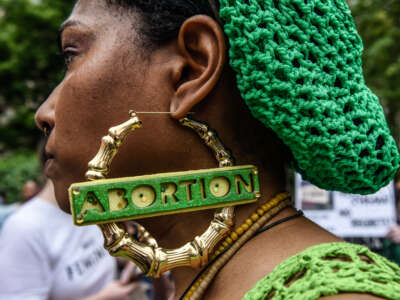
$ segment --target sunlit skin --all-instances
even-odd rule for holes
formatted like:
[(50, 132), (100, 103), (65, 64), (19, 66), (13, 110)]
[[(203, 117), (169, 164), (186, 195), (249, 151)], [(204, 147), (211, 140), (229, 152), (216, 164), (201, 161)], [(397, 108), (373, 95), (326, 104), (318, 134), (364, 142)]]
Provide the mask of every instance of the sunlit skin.
[[(235, 76), (228, 66), (227, 47), (223, 31), (215, 21), (205, 16), (196, 16), (189, 19), (182, 26), (178, 37), (169, 43), (154, 49), (143, 46), (142, 37), (136, 29), (140, 27), (140, 17), (135, 13), (121, 12), (99, 0), (83, 0), (78, 2), (62, 29), (61, 46), (68, 63), (68, 68), (64, 79), (37, 112), (36, 120), (39, 127), (51, 126), (51, 131), (46, 150), (52, 159), (47, 162), (46, 172), (54, 184), (58, 204), (64, 211), (69, 212), (67, 189), (72, 183), (85, 181), (84, 175), (89, 161), (97, 152), (101, 137), (105, 135), (108, 129), (127, 120), (129, 110), (154, 112), (161, 111), (170, 111), (171, 115), (139, 115), (143, 123), (143, 128), (137, 130), (127, 139), (113, 163), (110, 177), (129, 176), (196, 169), (213, 168), (217, 166), (215, 159), (194, 133), (180, 126), (178, 120), (190, 111), (194, 111), (196, 119), (206, 122), (217, 131), (222, 140), (232, 151), (238, 164), (255, 164), (260, 170), (262, 197), (260, 203), (241, 207), (236, 210), (236, 223), (240, 224), (252, 213), (261, 202), (266, 202), (278, 193), (285, 190), (285, 182), (282, 144), (250, 115), (235, 86)], [(283, 260), (312, 245), (340, 240), (304, 218), (299, 218), (274, 228), (248, 242), (229, 262), (221, 271), (203, 299), (239, 299)], [(211, 211), (141, 220), (142, 224), (155, 236), (162, 246), (172, 248), (180, 246), (205, 230), (213, 216)], [(175, 269), (173, 273), (176, 283), (177, 299), (194, 278), (198, 271), (189, 269)], [(380, 299), (375, 297), (348, 294), (325, 299)], [(285, 209), (270, 222), (295, 213), (294, 209)]]

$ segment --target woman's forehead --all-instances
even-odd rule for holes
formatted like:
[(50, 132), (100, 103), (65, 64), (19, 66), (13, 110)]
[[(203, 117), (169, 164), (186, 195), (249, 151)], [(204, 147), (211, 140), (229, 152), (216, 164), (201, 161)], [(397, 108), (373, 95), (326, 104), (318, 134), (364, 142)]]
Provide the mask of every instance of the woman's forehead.
[(121, 5), (116, 4), (116, 1), (110, 0), (78, 0), (75, 5), (73, 9), (72, 14), (92, 15), (96, 15), (98, 17), (104, 14), (114, 15), (119, 17), (124, 14), (120, 13), (125, 12), (125, 15), (129, 16), (128, 12), (132, 12), (136, 10), (133, 10), (124, 8), (123, 10), (117, 9), (121, 7)]
[(105, 0), (78, 0), (75, 5), (72, 14), (76, 13), (77, 14), (87, 14), (91, 12), (95, 13), (99, 11), (100, 10), (107, 10), (108, 5), (107, 5)]
[(76, 2), (72, 13), (76, 12), (79, 13), (91, 11), (95, 10), (96, 11), (103, 10), (107, 10), (109, 7), (106, 0), (78, 0)]
[(134, 22), (134, 17), (130, 14), (122, 14), (105, 0), (78, 0), (75, 5), (73, 9), (71, 14), (61, 27), (62, 30), (67, 24), (81, 25), (90, 28), (94, 30), (102, 30), (107, 29), (107, 31), (111, 28), (116, 29), (119, 27), (129, 29), (131, 32), (132, 28), (132, 22)]

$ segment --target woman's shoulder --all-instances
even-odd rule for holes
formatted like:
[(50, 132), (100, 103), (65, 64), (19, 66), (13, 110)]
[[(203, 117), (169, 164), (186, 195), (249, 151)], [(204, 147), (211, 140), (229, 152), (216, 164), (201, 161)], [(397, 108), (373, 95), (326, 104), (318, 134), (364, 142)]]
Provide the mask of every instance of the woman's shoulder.
[[(339, 290), (329, 289), (335, 277), (344, 276), (340, 284), (351, 284), (352, 280), (357, 283), (358, 278), (367, 285), (375, 287), (381, 284), (375, 280), (399, 278), (398, 267), (362, 246), (352, 245), (346, 243), (305, 218), (300, 218), (274, 228), (255, 238), (238, 251), (217, 276), (205, 295), (205, 299), (222, 299), (237, 300), (242, 299), (246, 294), (247, 299), (264, 299), (273, 300), (279, 287), (283, 291), (300, 288), (300, 292), (315, 289), (320, 285), (331, 293), (319, 294), (310, 299), (317, 299), (323, 295), (336, 295)], [(355, 299), (351, 294), (341, 294), (341, 298), (335, 299)], [(285, 296), (279, 299), (309, 299), (302, 296), (291, 298)], [(363, 278), (363, 270), (369, 270), (367, 278)], [(369, 263), (368, 256), (375, 262)], [(400, 280), (396, 283), (400, 289)], [(349, 256), (353, 261), (347, 261)], [(400, 295), (400, 291), (396, 291), (397, 295)], [(381, 265), (385, 272), (380, 270)], [(366, 298), (366, 300), (379, 298)], [(398, 298), (385, 298), (390, 299), (400, 299)], [(360, 293), (359, 291), (349, 293)]]
[[(259, 281), (245, 296), (244, 300), (273, 299), (303, 299), (315, 300), (327, 295), (337, 295), (330, 298), (321, 298), (330, 300), (343, 299), (373, 299), (383, 299), (381, 297), (388, 299), (399, 299), (400, 291), (400, 269), (397, 265), (374, 253), (364, 246), (350, 244), (342, 242), (337, 242), (313, 246), (287, 259), (281, 263), (268, 275)], [(341, 293), (360, 293), (358, 294), (343, 294)]]
[[(227, 299), (234, 300), (241, 299), (261, 279), (272, 272), (282, 262), (312, 246), (325, 243), (342, 241), (304, 217), (292, 220), (281, 224), (253, 238), (240, 249), (224, 267), (219, 273), (212, 284), (207, 291), (205, 299)], [(281, 217), (293, 215), (297, 211), (293, 210), (286, 210)]]

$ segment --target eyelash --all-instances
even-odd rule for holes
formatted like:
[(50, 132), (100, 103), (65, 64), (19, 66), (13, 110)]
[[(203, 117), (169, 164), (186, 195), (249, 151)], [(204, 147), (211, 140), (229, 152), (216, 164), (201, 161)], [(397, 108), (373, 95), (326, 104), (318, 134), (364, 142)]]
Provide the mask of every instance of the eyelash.
[(61, 54), (64, 58), (65, 65), (68, 70), (69, 65), (73, 62), (73, 61), (77, 55), (77, 53), (73, 51), (69, 50), (63, 50)]
[(75, 56), (74, 53), (71, 52), (71, 51), (67, 51), (63, 53), (64, 57), (65, 63), (67, 66), (72, 62)]

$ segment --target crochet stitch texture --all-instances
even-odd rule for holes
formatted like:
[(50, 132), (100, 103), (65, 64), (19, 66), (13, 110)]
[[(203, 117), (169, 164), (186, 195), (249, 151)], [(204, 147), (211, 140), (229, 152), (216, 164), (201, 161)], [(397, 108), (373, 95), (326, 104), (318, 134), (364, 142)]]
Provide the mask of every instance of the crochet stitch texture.
[(316, 300), (323, 296), (336, 295), (342, 293), (368, 293), (388, 299), (400, 300), (400, 269), (397, 265), (374, 253), (364, 246), (355, 245), (344, 243), (330, 243), (314, 246), (288, 259), (276, 267), (272, 273), (258, 282), (245, 296), (242, 300), (295, 300), (299, 299), (306, 300)]
[(237, 74), (238, 87), (253, 115), (276, 133), (291, 150), (295, 160), (294, 168), (301, 173), (303, 178), (324, 189), (363, 194), (373, 193), (390, 182), (399, 166), (399, 154), (396, 144), (389, 131), (383, 111), (378, 99), (365, 84), (363, 75), (361, 58), (363, 46), (354, 24), (350, 9), (344, 0), (220, 0), (220, 16), (225, 24), (224, 28), (230, 42), (230, 64)]

